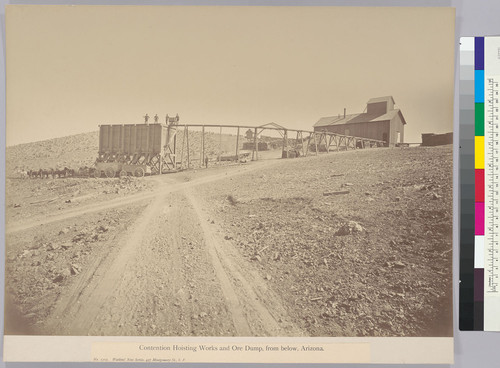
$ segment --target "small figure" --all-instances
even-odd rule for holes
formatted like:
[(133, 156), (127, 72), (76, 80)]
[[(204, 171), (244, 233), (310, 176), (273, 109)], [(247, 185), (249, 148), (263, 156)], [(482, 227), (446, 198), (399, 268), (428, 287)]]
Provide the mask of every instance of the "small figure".
[(166, 121), (165, 119), (166, 125), (169, 125), (169, 116), (167, 113), (166, 117)]
[(248, 129), (245, 134), (246, 139), (249, 141), (251, 141), (253, 138), (253, 133), (251, 129)]
[(157, 123), (158, 123), (159, 118), (157, 114), (155, 114), (154, 118), (154, 122)]
[(206, 168), (208, 168), (208, 164), (209, 160), (208, 156), (206, 157), (205, 158), (205, 164)]
[(148, 124), (149, 119), (149, 115), (146, 113), (145, 117), (144, 115), (145, 123)]

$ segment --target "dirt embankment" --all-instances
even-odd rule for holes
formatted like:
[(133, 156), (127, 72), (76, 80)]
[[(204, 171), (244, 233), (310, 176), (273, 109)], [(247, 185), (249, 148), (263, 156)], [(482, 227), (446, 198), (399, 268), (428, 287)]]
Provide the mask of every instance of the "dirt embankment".
[(204, 187), (199, 194), (213, 210), (226, 234), (249, 262), (254, 263), (274, 291), (281, 296), (288, 310), (300, 327), (315, 336), (415, 336), (450, 335), (452, 330), (451, 312), (452, 226), (452, 147), (363, 150), (299, 159), (291, 163)]
[[(46, 214), (58, 219), (44, 225), (8, 233), (6, 279), (11, 320), (20, 322), (5, 328), (8, 333), (174, 336), (443, 336), (451, 334), (451, 295), (452, 147), (359, 150), (311, 157), (187, 172), (130, 182), (138, 188), (109, 193), (98, 199), (101, 205), (72, 217), (57, 216), (65, 211), (50, 207)], [(140, 185), (149, 181), (156, 185), (155, 194), (141, 197), (141, 192), (151, 190)], [(25, 216), (36, 216), (42, 209), (33, 207)], [(119, 179), (108, 181), (104, 185), (121, 185)], [(115, 207), (116, 199), (123, 198), (123, 206)], [(138, 195), (139, 202), (127, 202)], [(74, 215), (79, 212), (77, 208), (68, 210)], [(40, 181), (27, 180), (34, 185)]]
[[(242, 262), (239, 254), (228, 254), (220, 246), (222, 239), (212, 232), (212, 224), (204, 224), (204, 212), (197, 205), (197, 199), (185, 195), (185, 188), (196, 186), (196, 179), (205, 182), (224, 179), (236, 173), (239, 168), (233, 168), (233, 174), (219, 169), (209, 170), (198, 178), (185, 181), (186, 175), (180, 172), (176, 181), (164, 176), (165, 184), (176, 182), (174, 191), (168, 184), (154, 196), (147, 196), (135, 205), (106, 208), (106, 203), (116, 203), (115, 198), (104, 202), (94, 211), (71, 211), (72, 216), (49, 222), (41, 226), (30, 226), (23, 230), (11, 231), (7, 239), (9, 315), (15, 323), (6, 327), (6, 333), (74, 335), (215, 336), (244, 336), (301, 335), (280, 306), (278, 297), (270, 297), (263, 280), (254, 274), (250, 281), (244, 275), (252, 274)], [(241, 166), (242, 170), (254, 170), (255, 166)], [(261, 302), (267, 299), (272, 300), (272, 304)], [(134, 196), (124, 195), (124, 201)]]
[[(21, 170), (33, 170), (68, 167), (77, 170), (81, 167), (92, 167), (96, 160), (99, 148), (99, 131), (64, 137), (6, 147), (6, 178), (21, 178)], [(214, 163), (219, 155), (235, 154), (237, 140), (241, 149), (245, 138), (241, 135), (238, 140), (235, 134), (221, 134), (206, 130), (205, 135), (205, 155)], [(183, 126), (177, 129), (177, 151), (178, 161), (182, 158), (187, 161), (188, 150), (187, 145), (189, 140), (189, 153), (192, 167), (199, 167), (202, 138), (202, 130), (189, 129), (189, 138), (185, 135)]]

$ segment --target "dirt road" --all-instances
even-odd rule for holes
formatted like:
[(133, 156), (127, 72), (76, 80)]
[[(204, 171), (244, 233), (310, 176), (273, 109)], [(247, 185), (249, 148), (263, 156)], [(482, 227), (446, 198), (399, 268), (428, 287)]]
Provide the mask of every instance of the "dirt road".
[(277, 296), (273, 294), (252, 264), (242, 258), (238, 251), (224, 238), (209, 209), (203, 208), (196, 196), (195, 186), (255, 170), (273, 164), (268, 162), (263, 165), (245, 166), (228, 171), (208, 172), (194, 180), (175, 183), (170, 179), (153, 194), (132, 195), (121, 200), (87, 206), (77, 212), (73, 210), (48, 218), (29, 222), (8, 229), (11, 233), (65, 219), (141, 201), (149, 201), (148, 205), (134, 224), (113, 241), (117, 245), (111, 248), (102, 247), (92, 253), (84, 271), (79, 274), (63, 289), (46, 320), (38, 324), (35, 333), (65, 335), (206, 336), (302, 336), (302, 332), (295, 327)]
[(81, 216), (90, 213), (99, 212), (108, 209), (122, 207), (139, 202), (151, 199), (163, 195), (199, 185), (205, 184), (250, 172), (277, 164), (277, 161), (260, 161), (250, 165), (246, 165), (229, 168), (225, 167), (214, 171), (209, 171), (207, 175), (202, 175), (190, 182), (189, 176), (183, 178), (188, 181), (178, 182), (179, 177), (172, 179), (167, 176), (160, 178), (150, 178), (159, 182), (158, 189), (152, 192), (146, 193), (139, 193), (102, 202), (86, 204), (79, 207), (60, 211), (56, 214), (40, 216), (36, 216), (25, 221), (6, 224), (6, 234), (10, 234), (39, 226), (57, 222), (71, 218)]
[[(262, 161), (244, 165), (186, 172), (142, 179), (144, 183), (155, 182), (154, 191), (112, 194), (105, 202), (82, 202), (72, 208), (56, 208), (44, 217), (34, 210), (20, 222), (8, 223), (6, 238), (6, 334), (185, 336), (448, 336), (451, 332), (451, 286), (452, 146), (438, 148), (361, 150), (290, 160)], [(327, 194), (340, 190), (348, 194), (332, 197)]]

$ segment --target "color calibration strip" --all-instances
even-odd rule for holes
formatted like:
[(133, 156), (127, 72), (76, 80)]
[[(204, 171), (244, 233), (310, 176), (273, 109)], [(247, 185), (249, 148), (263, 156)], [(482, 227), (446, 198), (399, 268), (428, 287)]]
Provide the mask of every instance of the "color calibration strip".
[(475, 86), (474, 82), (475, 72), (474, 37), (461, 38), (460, 45), (460, 71), (459, 98), (460, 148), (459, 152), (460, 162), (460, 189), (461, 193), (460, 204), (460, 265), (459, 306), (459, 330), (474, 330), (474, 306), (474, 271), (475, 265), (474, 261), (475, 221), (475, 157), (474, 153), (475, 143)]
[(500, 155), (499, 100), (500, 62), (500, 37), (468, 37), (461, 39), (460, 50), (460, 185), (461, 192), (460, 269), (460, 289), (459, 326), (460, 330), (473, 330), (500, 331), (499, 251), (500, 245), (500, 220), (499, 216), (500, 202)]
[(485, 230), (484, 175), (485, 162), (484, 129), (484, 37), (474, 37), (474, 89), (475, 131), (475, 147), (474, 151), (475, 159), (475, 226), (474, 251), (474, 330), (483, 330), (484, 310), (484, 240)]

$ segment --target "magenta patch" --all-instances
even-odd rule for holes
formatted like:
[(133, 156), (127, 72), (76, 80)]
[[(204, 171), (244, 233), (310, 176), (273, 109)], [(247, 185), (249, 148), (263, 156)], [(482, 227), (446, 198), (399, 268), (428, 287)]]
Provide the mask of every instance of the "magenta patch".
[(484, 228), (485, 230), (484, 221), (484, 203), (479, 202), (475, 202), (475, 235), (484, 235)]

